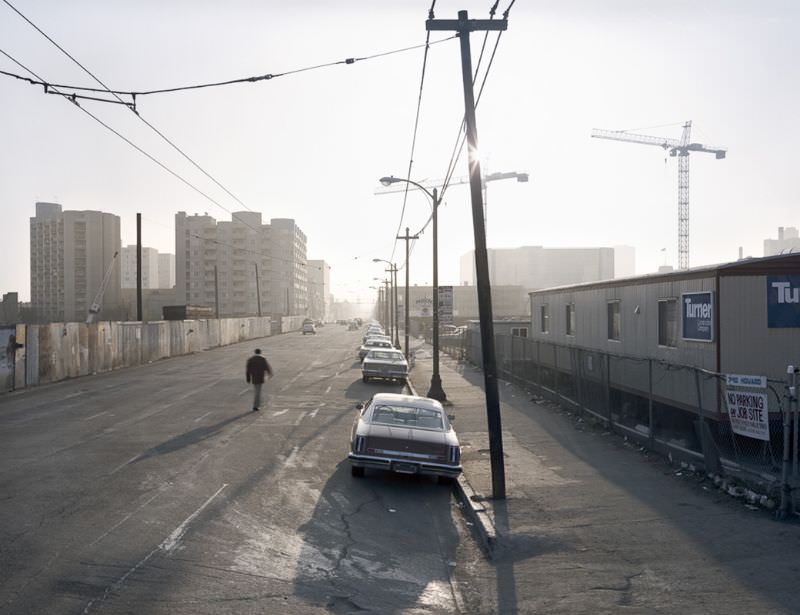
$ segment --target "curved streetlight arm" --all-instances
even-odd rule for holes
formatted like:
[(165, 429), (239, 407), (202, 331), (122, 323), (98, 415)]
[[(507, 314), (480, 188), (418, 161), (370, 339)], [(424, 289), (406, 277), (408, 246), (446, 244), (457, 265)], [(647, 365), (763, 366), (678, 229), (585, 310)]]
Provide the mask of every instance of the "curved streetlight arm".
[(416, 187), (423, 191), (430, 198), (435, 201), (434, 195), (424, 186), (419, 183), (409, 179), (399, 178), (392, 176), (385, 176), (379, 180), (381, 184), (387, 187), (395, 183), (407, 183)]

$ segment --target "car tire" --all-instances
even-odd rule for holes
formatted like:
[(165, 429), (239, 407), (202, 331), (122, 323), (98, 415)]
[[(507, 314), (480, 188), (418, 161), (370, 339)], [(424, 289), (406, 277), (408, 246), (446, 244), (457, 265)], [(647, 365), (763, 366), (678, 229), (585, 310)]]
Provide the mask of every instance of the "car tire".
[(351, 466), (351, 475), (354, 477), (359, 478), (364, 477), (365, 472), (365, 468), (361, 467), (353, 466)]
[(364, 383), (368, 383), (370, 379), (368, 376), (364, 375), (362, 375), (362, 380)]

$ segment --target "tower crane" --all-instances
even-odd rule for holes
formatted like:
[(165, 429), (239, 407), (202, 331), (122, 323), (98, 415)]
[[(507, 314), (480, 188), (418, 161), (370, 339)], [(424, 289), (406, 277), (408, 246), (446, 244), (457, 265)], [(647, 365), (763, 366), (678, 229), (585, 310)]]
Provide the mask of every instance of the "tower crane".
[(97, 293), (91, 305), (88, 310), (86, 321), (86, 324), (92, 324), (96, 315), (100, 312), (102, 304), (102, 299), (111, 277), (115, 260), (119, 253), (116, 251), (113, 255)]
[[(525, 183), (529, 181), (529, 174), (525, 172), (495, 172), (493, 173), (484, 173), (482, 179), (482, 183), (484, 207), (484, 223), (486, 224), (488, 215), (487, 182), (508, 179), (515, 179), (519, 182)], [(434, 188), (441, 190), (445, 183), (446, 179), (440, 179), (420, 182), (426, 189), (431, 190)], [(407, 187), (393, 187), (376, 191), (374, 194), (378, 195), (401, 192), (405, 192)], [(469, 184), (469, 177), (466, 176), (451, 178), (447, 185), (452, 185)]]
[(690, 142), (692, 121), (687, 121), (683, 126), (683, 131), (680, 139), (675, 139), (631, 133), (626, 131), (616, 131), (596, 129), (592, 130), (591, 137), (605, 139), (657, 146), (669, 152), (670, 157), (678, 157), (678, 261), (679, 269), (689, 269), (689, 153), (694, 152), (714, 153), (716, 159), (722, 159), (726, 157), (727, 149), (707, 146), (702, 144)]

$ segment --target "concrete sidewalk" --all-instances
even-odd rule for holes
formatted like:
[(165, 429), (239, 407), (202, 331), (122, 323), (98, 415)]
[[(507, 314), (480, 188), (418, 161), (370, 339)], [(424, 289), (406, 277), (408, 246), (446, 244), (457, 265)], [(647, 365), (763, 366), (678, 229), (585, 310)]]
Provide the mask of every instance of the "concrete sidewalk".
[[(798, 613), (800, 604), (795, 588), (800, 572), (800, 525), (775, 522), (764, 510), (752, 510), (716, 490), (708, 480), (674, 467), (616, 435), (582, 422), (556, 406), (535, 404), (523, 390), (500, 380), (507, 492), (506, 501), (491, 501), (492, 492), (482, 371), (468, 364), (460, 364), (442, 354), (440, 373), (462, 445), (466, 496), (471, 498), (474, 518), (490, 547), (492, 575), (476, 573), (474, 580), (486, 597), (486, 612), (555, 613), (652, 612), (675, 613)], [(430, 346), (422, 346), (410, 378), (420, 395), (427, 391), (431, 373)]]

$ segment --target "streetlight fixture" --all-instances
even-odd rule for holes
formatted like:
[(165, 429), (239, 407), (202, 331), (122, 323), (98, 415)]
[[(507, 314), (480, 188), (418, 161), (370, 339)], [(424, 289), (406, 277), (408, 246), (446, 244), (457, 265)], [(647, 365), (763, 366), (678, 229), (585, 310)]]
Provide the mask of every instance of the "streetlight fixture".
[(408, 183), (422, 190), (432, 200), (433, 265), (433, 330), (432, 334), (433, 352), (433, 365), (431, 381), (427, 396), (442, 402), (446, 402), (446, 395), (442, 387), (439, 366), (439, 324), (438, 273), (438, 217), (437, 213), (440, 202), (437, 188), (434, 188), (432, 193), (423, 186), (415, 181), (389, 176), (380, 178), (380, 183), (385, 186), (400, 182)]
[(393, 299), (391, 321), (394, 326), (394, 335), (395, 339), (394, 344), (396, 348), (400, 348), (399, 335), (399, 324), (397, 321), (397, 307), (398, 303), (397, 292), (397, 268), (395, 264), (387, 260), (376, 258), (372, 258), (373, 262), (382, 262), (389, 265), (389, 269), (385, 270), (390, 274), (390, 279), (393, 279), (392, 288), (393, 286)]

